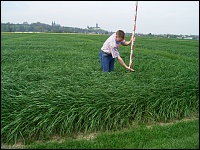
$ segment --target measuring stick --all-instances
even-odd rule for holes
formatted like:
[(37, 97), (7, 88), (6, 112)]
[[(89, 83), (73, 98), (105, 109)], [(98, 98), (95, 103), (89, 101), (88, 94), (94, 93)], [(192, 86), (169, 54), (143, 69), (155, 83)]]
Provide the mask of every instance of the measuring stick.
[(136, 25), (137, 13), (138, 5), (138, 1), (135, 1), (135, 9), (134, 22), (133, 28), (132, 39), (131, 47), (130, 58), (129, 67), (132, 68), (132, 61), (133, 57), (134, 43), (133, 38), (134, 40), (135, 35)]

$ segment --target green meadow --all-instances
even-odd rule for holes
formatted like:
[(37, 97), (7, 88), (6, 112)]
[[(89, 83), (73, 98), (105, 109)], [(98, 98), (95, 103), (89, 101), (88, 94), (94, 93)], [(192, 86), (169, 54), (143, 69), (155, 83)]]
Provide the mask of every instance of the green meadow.
[[(62, 34), (34, 33), (1, 33), (1, 143), (16, 143), (20, 141), (25, 144), (33, 142), (36, 140), (47, 140), (53, 136), (72, 136), (79, 133), (117, 131), (131, 127), (135, 124), (149, 124), (157, 122), (170, 122), (174, 120), (178, 120), (195, 115), (199, 114), (199, 44), (197, 40), (189, 40), (158, 38), (136, 37), (133, 61), (133, 68), (136, 72), (128, 72), (116, 59), (114, 72), (106, 73), (101, 71), (99, 59), (99, 52), (102, 45), (109, 35)], [(128, 66), (131, 46), (120, 46), (119, 51), (124, 61)], [(127, 41), (131, 37), (125, 37)]]

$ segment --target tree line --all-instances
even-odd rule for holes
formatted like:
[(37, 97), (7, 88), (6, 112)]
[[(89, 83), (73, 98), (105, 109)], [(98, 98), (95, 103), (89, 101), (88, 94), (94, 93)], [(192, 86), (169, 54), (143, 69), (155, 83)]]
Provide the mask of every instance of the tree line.
[(7, 22), (9, 23), (1, 23), (1, 32), (44, 32), (61, 33), (84, 33), (88, 34), (92, 33), (97, 34), (108, 34), (108, 31), (101, 29), (85, 29), (74, 27), (65, 27), (58, 24), (56, 24), (52, 22), (52, 25), (49, 25), (44, 23), (40, 23), (40, 22), (28, 24), (29, 23), (25, 22), (21, 24), (15, 24), (11, 23)]

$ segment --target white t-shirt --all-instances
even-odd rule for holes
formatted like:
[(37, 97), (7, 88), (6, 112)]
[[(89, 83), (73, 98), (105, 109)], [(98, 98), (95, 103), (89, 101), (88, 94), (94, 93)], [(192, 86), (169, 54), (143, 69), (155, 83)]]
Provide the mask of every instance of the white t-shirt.
[(117, 42), (116, 39), (116, 33), (114, 33), (106, 40), (101, 48), (101, 50), (107, 53), (113, 54), (112, 55), (113, 59), (114, 58), (118, 57), (119, 53), (118, 49), (121, 44), (123, 45), (125, 41), (124, 39), (122, 42)]

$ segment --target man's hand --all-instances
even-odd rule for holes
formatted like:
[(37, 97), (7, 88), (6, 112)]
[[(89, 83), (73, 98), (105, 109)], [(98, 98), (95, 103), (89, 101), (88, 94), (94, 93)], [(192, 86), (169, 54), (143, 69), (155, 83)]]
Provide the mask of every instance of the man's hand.
[(131, 38), (133, 37), (131, 35), (130, 42), (131, 44), (133, 38), (134, 43), (135, 41), (135, 37)]
[(127, 67), (127, 69), (133, 72), (136, 70), (131, 69), (133, 68)]

